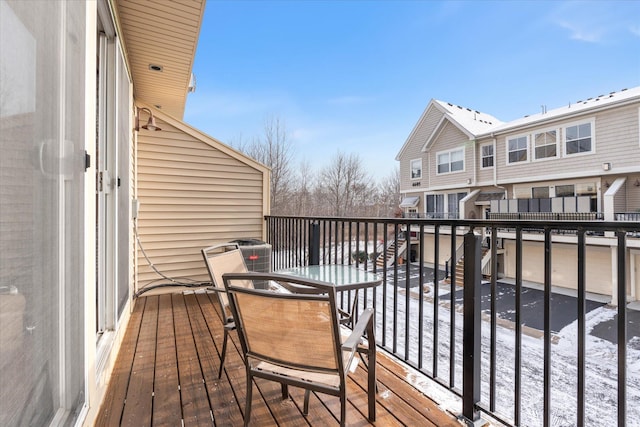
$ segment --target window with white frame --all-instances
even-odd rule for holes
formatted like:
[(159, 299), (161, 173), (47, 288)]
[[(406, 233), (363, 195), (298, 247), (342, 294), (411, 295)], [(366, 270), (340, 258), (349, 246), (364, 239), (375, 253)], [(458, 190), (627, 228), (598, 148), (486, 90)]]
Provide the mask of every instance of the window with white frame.
[(519, 136), (517, 137), (507, 139), (507, 160), (508, 164), (511, 164), (521, 162), (526, 162), (528, 159), (528, 136)]
[(494, 148), (493, 144), (487, 144), (481, 146), (481, 168), (492, 168), (494, 165)]
[(558, 132), (555, 130), (549, 130), (537, 133), (534, 133), (533, 140), (534, 159), (537, 160), (556, 157), (557, 155)]
[(422, 159), (412, 159), (410, 163), (410, 169), (411, 179), (420, 179), (422, 176)]
[(564, 128), (565, 153), (568, 155), (593, 152), (594, 146), (592, 122), (587, 122), (568, 126)]
[(458, 149), (445, 152), (441, 152), (437, 154), (437, 173), (442, 174), (454, 172), (464, 171), (464, 149)]

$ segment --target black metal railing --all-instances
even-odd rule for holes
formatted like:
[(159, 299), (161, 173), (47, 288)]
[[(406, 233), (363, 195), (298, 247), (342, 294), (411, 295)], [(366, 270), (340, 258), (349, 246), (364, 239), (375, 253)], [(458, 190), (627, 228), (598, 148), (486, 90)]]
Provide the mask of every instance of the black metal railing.
[(487, 215), (489, 220), (526, 220), (549, 221), (597, 221), (605, 219), (603, 213), (599, 212), (489, 212)]
[[(460, 397), (462, 401), (461, 419), (474, 422), (482, 412), (507, 425), (625, 425), (626, 419), (638, 419), (637, 395), (633, 393), (634, 405), (628, 405), (627, 388), (640, 384), (640, 378), (629, 378), (627, 370), (627, 292), (630, 251), (627, 247), (627, 234), (640, 232), (640, 223), (624, 222), (519, 221), (340, 218), (267, 216), (266, 220), (267, 238), (273, 249), (274, 270), (313, 263), (330, 264), (348, 264), (379, 273), (384, 279), (383, 286), (355, 295), (348, 293), (342, 296), (342, 306), (373, 306), (376, 310), (376, 339), (379, 346)], [(617, 342), (610, 347), (614, 368), (604, 369), (590, 352), (587, 361), (587, 245), (594, 245), (594, 239), (601, 239), (597, 244), (613, 247), (609, 271), (613, 271), (612, 288)], [(568, 355), (552, 347), (558, 338), (558, 331), (552, 328), (552, 304), (558, 297), (552, 290), (552, 272), (563, 269), (575, 272), (575, 336), (569, 338)], [(544, 272), (536, 317), (542, 319), (536, 341), (528, 335), (530, 327), (525, 324), (524, 296), (527, 291), (523, 266), (533, 243), (542, 251), (540, 270)], [(503, 229), (516, 230), (509, 247), (513, 300), (512, 318), (507, 323), (498, 309), (499, 291), (497, 241)], [(445, 284), (441, 265), (464, 242), (464, 275), (459, 277), (452, 265), (451, 284)], [(490, 241), (491, 259), (490, 281), (481, 282), (480, 247), (484, 232)], [(404, 251), (413, 251), (418, 262), (399, 262), (411, 258), (389, 240), (406, 230), (418, 233)], [(396, 261), (391, 266), (375, 261), (390, 247)], [(525, 242), (524, 229), (542, 229), (544, 237)], [(593, 384), (605, 369), (611, 376), (601, 381), (610, 389), (608, 395)], [(567, 236), (558, 236), (558, 229), (568, 232), (575, 241), (567, 243)], [(567, 256), (567, 244), (573, 244), (573, 256)]]

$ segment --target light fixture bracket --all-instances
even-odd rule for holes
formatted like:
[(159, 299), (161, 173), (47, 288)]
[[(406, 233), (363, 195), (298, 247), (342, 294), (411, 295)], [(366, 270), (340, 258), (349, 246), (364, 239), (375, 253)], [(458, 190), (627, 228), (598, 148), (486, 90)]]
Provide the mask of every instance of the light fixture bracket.
[[(149, 108), (143, 107), (135, 107), (137, 108), (135, 120), (135, 131), (139, 131), (141, 127), (144, 129), (152, 131), (161, 131), (162, 129), (156, 125), (155, 119), (152, 112)], [(140, 111), (146, 111), (149, 116), (148, 121), (144, 126), (140, 126)]]

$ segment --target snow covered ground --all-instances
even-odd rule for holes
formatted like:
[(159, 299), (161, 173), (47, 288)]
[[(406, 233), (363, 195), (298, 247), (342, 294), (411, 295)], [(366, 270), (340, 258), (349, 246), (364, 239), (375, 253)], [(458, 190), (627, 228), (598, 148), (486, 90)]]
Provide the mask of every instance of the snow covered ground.
[[(594, 326), (615, 316), (615, 310), (603, 306), (588, 313), (586, 321), (587, 332), (586, 353), (586, 426), (616, 425), (617, 421), (617, 350), (615, 344), (588, 334)], [(576, 426), (577, 394), (577, 320), (556, 333), (551, 352), (551, 417), (553, 426)], [(386, 337), (386, 347), (392, 349), (394, 321), (397, 327), (397, 355), (403, 360), (405, 355), (405, 323), (409, 315), (409, 361), (418, 364), (419, 300), (415, 287), (410, 293), (408, 307), (404, 286), (394, 291), (393, 277), (388, 277), (386, 288), (386, 325), (383, 338), (383, 322), (382, 303), (384, 290), (382, 286), (376, 288), (377, 324), (377, 339), (380, 344)], [(540, 334), (523, 334), (521, 360), (521, 426), (542, 426), (543, 402), (543, 338)], [(507, 325), (498, 325), (496, 334), (497, 362), (496, 412), (503, 418), (514, 419), (515, 330)], [(638, 345), (629, 345), (627, 349), (627, 426), (640, 426), (640, 353)], [(450, 311), (447, 304), (441, 300), (438, 309), (438, 378), (448, 383), (449, 379), (450, 341)], [(428, 283), (423, 300), (423, 354), (422, 366), (430, 375), (433, 364), (433, 287)], [(488, 321), (482, 321), (482, 402), (489, 407), (489, 375), (490, 325)], [(458, 399), (452, 399), (449, 393), (440, 392), (420, 375), (412, 375), (408, 380), (425, 389), (428, 394), (453, 413), (459, 413), (461, 409)], [(462, 390), (462, 313), (455, 312), (455, 388)], [(369, 291), (366, 297), (370, 306), (373, 300), (373, 292)], [(449, 292), (444, 285), (440, 293)], [(635, 344), (640, 338), (634, 337)], [(364, 297), (360, 295), (361, 305)]]

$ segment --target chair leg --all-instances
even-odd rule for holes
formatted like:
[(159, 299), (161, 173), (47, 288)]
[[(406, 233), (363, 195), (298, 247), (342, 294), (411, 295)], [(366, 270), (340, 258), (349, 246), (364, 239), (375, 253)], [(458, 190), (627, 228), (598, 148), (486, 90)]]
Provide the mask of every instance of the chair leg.
[[(368, 391), (368, 417), (369, 421), (375, 421), (376, 417), (376, 399), (377, 391), (376, 368), (376, 349), (375, 345), (371, 346), (370, 344), (368, 355)], [(373, 333), (368, 336), (372, 337)]]
[(288, 387), (288, 385), (284, 383), (281, 383), (281, 385), (282, 399), (285, 400), (289, 398)]
[(346, 411), (346, 390), (343, 389), (340, 396), (341, 406), (340, 425), (341, 427), (345, 427)]
[(252, 378), (251, 374), (247, 371), (247, 377), (246, 400), (245, 406), (244, 423), (244, 427), (248, 427), (251, 415), (252, 393)]
[(309, 405), (310, 395), (310, 391), (309, 389), (305, 389), (304, 403), (303, 410), (303, 415), (307, 416), (309, 412)]
[(220, 379), (221, 378), (224, 365), (224, 363), (226, 356), (227, 343), (228, 339), (229, 332), (225, 327), (224, 331), (224, 335), (222, 351), (221, 358), (220, 366), (218, 375), (218, 379)]

